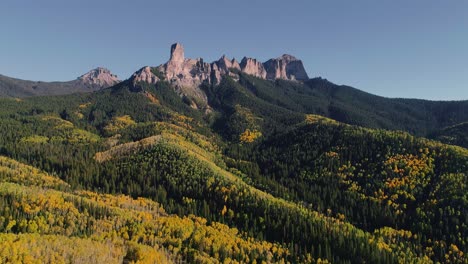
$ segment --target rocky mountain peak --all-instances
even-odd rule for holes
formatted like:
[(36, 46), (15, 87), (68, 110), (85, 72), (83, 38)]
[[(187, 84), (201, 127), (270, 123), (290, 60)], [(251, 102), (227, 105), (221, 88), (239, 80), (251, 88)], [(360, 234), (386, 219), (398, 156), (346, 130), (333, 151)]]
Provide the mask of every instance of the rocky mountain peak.
[(308, 80), (309, 78), (303, 66), (302, 61), (289, 54), (285, 54), (275, 59), (271, 59), (263, 64), (267, 73), (266, 79), (273, 79), (299, 80)]
[(239, 76), (238, 75), (231, 72), (231, 69), (236, 69), (240, 71), (241, 69), (239, 64), (235, 59), (229, 60), (224, 54), (220, 59), (212, 63), (211, 64), (211, 76), (210, 81), (211, 81), (216, 84), (221, 82), (223, 76), (228, 75), (235, 78)]
[(179, 43), (176, 43), (171, 46), (170, 60), (171, 62), (180, 63), (184, 62), (184, 50), (183, 46)]
[[(267, 62), (263, 63), (253, 58), (244, 57), (239, 64), (235, 59), (230, 59), (225, 55), (216, 61), (209, 63), (204, 62), (201, 58), (195, 59), (185, 58), (183, 45), (179, 43), (171, 44), (170, 55), (168, 62), (157, 67), (155, 69), (161, 73), (167, 81), (175, 86), (178, 91), (185, 90), (191, 88), (197, 90), (202, 83), (212, 83), (216, 84), (220, 82), (224, 75), (228, 75), (238, 80), (238, 72), (230, 70), (234, 69), (259, 78), (273, 80), (277, 79), (294, 80), (307, 80), (308, 76), (303, 66), (302, 61), (291, 55), (285, 54), (277, 58), (268, 60)], [(138, 80), (146, 80), (151, 83), (159, 81), (159, 79), (152, 75), (150, 69), (140, 73)]]
[(161, 79), (155, 75), (152, 70), (151, 67), (147, 66), (145, 66), (133, 74), (130, 80), (135, 84), (139, 82), (144, 82), (152, 84), (158, 83), (157, 82)]
[(244, 57), (241, 62), (240, 65), (241, 71), (248, 74), (261, 78), (266, 79), (267, 75), (264, 67), (263, 64), (255, 59), (251, 58)]
[(295, 57), (291, 55), (287, 54), (283, 54), (283, 55), (275, 59), (279, 60), (288, 61), (288, 62), (292, 61), (296, 61), (299, 60)]
[(112, 74), (111, 71), (106, 68), (100, 67), (98, 67), (86, 73), (79, 77), (77, 79), (87, 85), (94, 86), (98, 86), (104, 88), (112, 86), (120, 82), (120, 81), (117, 76), (117, 75)]
[(234, 59), (231, 60), (224, 55), (215, 63), (217, 65), (220, 70), (225, 71), (225, 73), (228, 73), (229, 69), (233, 68), (236, 69), (240, 70), (241, 69), (239, 63)]
[(239, 64), (235, 59), (230, 59), (224, 55), (219, 59), (211, 63), (206, 63), (202, 58), (193, 59), (189, 58), (185, 58), (183, 46), (179, 43), (171, 45), (169, 60), (166, 63), (153, 68), (145, 67), (133, 74), (131, 78), (135, 87), (138, 88), (138, 83), (143, 82), (155, 84), (163, 79), (172, 85), (178, 94), (190, 98), (197, 98), (197, 103), (192, 107), (200, 108), (204, 108), (208, 105), (206, 93), (200, 88), (202, 84), (219, 84), (225, 76), (230, 76), (235, 80), (239, 80), (239, 71), (259, 78), (273, 80), (277, 79), (296, 80), (307, 80), (308, 78), (301, 61), (290, 55), (285, 54), (275, 59), (263, 63), (253, 58), (244, 57)]

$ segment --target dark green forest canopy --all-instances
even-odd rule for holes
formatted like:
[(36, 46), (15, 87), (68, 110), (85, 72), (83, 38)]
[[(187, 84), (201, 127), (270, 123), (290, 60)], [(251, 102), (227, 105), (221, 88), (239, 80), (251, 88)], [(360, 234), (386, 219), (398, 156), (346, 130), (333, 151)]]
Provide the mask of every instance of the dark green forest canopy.
[[(268, 81), (241, 74), (238, 82), (228, 77), (218, 85), (203, 85), (210, 107), (209, 111), (191, 108), (193, 97), (178, 95), (168, 83), (160, 81), (157, 85), (139, 84), (137, 89), (128, 81), (95, 93), (21, 99), (0, 99), (0, 154), (33, 166), (59, 178), (71, 186), (60, 191), (69, 192), (87, 190), (99, 193), (126, 194), (134, 198), (145, 197), (157, 202), (170, 214), (202, 217), (209, 224), (220, 222), (239, 230), (241, 236), (280, 245), (291, 253), (274, 257), (292, 262), (308, 262), (326, 259), (334, 263), (465, 262), (468, 249), (468, 192), (467, 188), (468, 158), (465, 123), (468, 119), (468, 101), (438, 102), (410, 99), (390, 99), (371, 95), (347, 86), (338, 86), (318, 77), (303, 83), (278, 80)], [(20, 212), (7, 212), (6, 208), (17, 198), (2, 193), (0, 215), (30, 220), (29, 215)], [(194, 262), (193, 244), (170, 245), (180, 250), (178, 257)], [(92, 235), (91, 225), (74, 230), (71, 234), (85, 238)], [(109, 214), (108, 209), (96, 210), (87, 205), (80, 207), (93, 212), (97, 220)], [(28, 229), (9, 227), (9, 221), (0, 222), (0, 231), (24, 232)], [(218, 259), (248, 259), (216, 251)], [(268, 261), (266, 255), (251, 252), (253, 259)], [(446, 145), (423, 137), (428, 137), (459, 146)]]

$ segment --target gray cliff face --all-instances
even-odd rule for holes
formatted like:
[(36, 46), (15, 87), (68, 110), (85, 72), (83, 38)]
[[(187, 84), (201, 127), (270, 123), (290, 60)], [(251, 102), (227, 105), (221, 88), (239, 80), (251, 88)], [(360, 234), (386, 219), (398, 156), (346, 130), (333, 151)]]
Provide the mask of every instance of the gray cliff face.
[[(203, 83), (210, 84), (219, 84), (224, 76), (230, 76), (237, 80), (239, 77), (238, 72), (242, 72), (259, 78), (271, 80), (279, 79), (292, 80), (307, 80), (308, 78), (301, 61), (290, 55), (284, 55), (278, 58), (263, 63), (253, 58), (244, 57), (240, 63), (234, 59), (230, 59), (223, 55), (220, 59), (211, 63), (204, 62), (202, 58), (193, 59), (185, 58), (183, 45), (176, 43), (171, 46), (170, 57), (168, 62), (153, 68), (145, 67), (141, 69), (132, 75), (131, 80), (135, 86), (140, 82), (146, 82), (152, 84), (157, 83), (162, 77), (171, 84), (179, 95), (194, 99), (196, 102), (191, 105), (195, 108), (204, 108), (208, 107), (207, 98), (205, 93), (199, 88)], [(159, 72), (161, 75), (156, 76), (153, 72)]]
[(107, 69), (102, 67), (98, 67), (98, 68), (92, 70), (79, 77), (78, 76), (78, 80), (82, 82), (82, 83), (91, 86), (104, 87), (109, 87), (114, 85), (120, 82), (120, 81), (117, 76), (113, 74)]
[(183, 47), (180, 43), (176, 43), (171, 46), (170, 62), (171, 61), (179, 63), (183, 63), (184, 59), (184, 51)]
[(223, 76), (228, 75), (234, 78), (238, 78), (237, 74), (233, 73), (232, 71), (234, 70), (241, 71), (241, 68), (239, 63), (234, 59), (230, 60), (229, 60), (224, 54), (219, 60), (212, 63), (211, 66), (212, 72), (211, 81), (216, 84), (220, 83), (222, 79)]
[[(155, 68), (162, 73), (166, 80), (178, 87), (196, 87), (203, 83), (214, 84), (218, 84), (221, 80), (223, 76), (228, 75), (235, 77), (237, 71), (252, 75), (259, 78), (271, 80), (279, 79), (292, 80), (307, 80), (308, 76), (303, 66), (302, 61), (290, 55), (286, 54), (275, 59), (271, 59), (264, 63), (252, 58), (244, 57), (240, 63), (234, 59), (230, 59), (223, 55), (220, 59), (211, 63), (204, 62), (202, 58), (193, 59), (185, 58), (183, 45), (176, 43), (171, 46), (170, 58), (168, 62)], [(151, 69), (146, 69), (144, 75), (138, 78), (139, 82), (140, 80), (150, 78), (146, 76), (151, 76)], [(148, 82), (154, 83), (157, 77), (153, 75)], [(142, 74), (141, 70), (133, 75), (132, 78), (136, 75)]]
[(302, 61), (297, 59), (293, 56), (286, 54), (282, 55), (282, 56), (275, 59), (271, 59), (264, 63), (264, 66), (267, 72), (266, 78), (272, 80), (276, 79), (295, 80), (308, 80), (309, 78), (303, 66)]
[(151, 67), (147, 66), (146, 66), (134, 73), (130, 79), (134, 85), (138, 84), (140, 82), (145, 82), (151, 84), (156, 84), (159, 80), (160, 82), (160, 78), (158, 77), (152, 72)]
[(160, 72), (169, 83), (174, 86), (175, 90), (182, 96), (185, 96), (191, 98), (197, 98), (198, 104), (194, 103), (192, 106), (195, 108), (204, 108), (207, 104), (207, 98), (205, 93), (199, 88), (202, 83), (207, 82), (209, 83), (211, 78), (211, 66), (209, 63), (205, 63), (202, 58), (192, 59), (186, 59), (184, 55), (184, 50), (182, 45), (178, 43), (171, 45), (170, 60), (165, 64), (156, 67), (156, 70)]
[(259, 78), (266, 79), (266, 71), (262, 63), (256, 60), (256, 59), (244, 57), (240, 63), (241, 71), (247, 74), (252, 75)]

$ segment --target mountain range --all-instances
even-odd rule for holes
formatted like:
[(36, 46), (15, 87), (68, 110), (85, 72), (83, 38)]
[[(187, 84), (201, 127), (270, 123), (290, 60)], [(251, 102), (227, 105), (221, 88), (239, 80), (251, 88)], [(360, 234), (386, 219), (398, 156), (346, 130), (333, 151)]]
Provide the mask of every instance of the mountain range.
[[(158, 66), (146, 66), (137, 71), (126, 80), (122, 82), (106, 68), (96, 68), (72, 81), (64, 82), (39, 82), (25, 81), (0, 75), (0, 97), (20, 97), (69, 94), (98, 91), (119, 84), (130, 86), (133, 91), (143, 91), (142, 87), (146, 85), (154, 85), (161, 81), (165, 81), (193, 108), (208, 112), (212, 111), (206, 86), (219, 85), (226, 76), (239, 83), (255, 94), (255, 100), (262, 100), (274, 105), (296, 112), (319, 114), (346, 123), (368, 127), (407, 131), (416, 135), (434, 138), (445, 131), (454, 131), (447, 128), (463, 123), (467, 118), (468, 101), (434, 101), (415, 99), (389, 98), (373, 95), (345, 85), (337, 85), (319, 77), (310, 79), (303, 66), (302, 61), (291, 55), (286, 54), (262, 63), (253, 58), (244, 57), (240, 63), (223, 55), (219, 60), (209, 63), (200, 58), (195, 59), (185, 58), (184, 49), (180, 42), (171, 45), (169, 61)], [(461, 145), (466, 146), (463, 135), (453, 133), (437, 139), (447, 143), (462, 142)]]
[(44, 83), (39, 93), (27, 93), (35, 82), (8, 80), (9, 86), (0, 85), (4, 95), (0, 102), (0, 259), (9, 262), (167, 263), (467, 263), (468, 238), (468, 157), (467, 140), (468, 101), (434, 101), (380, 97), (343, 85), (337, 85), (323, 78), (309, 78), (300, 60), (286, 54), (263, 63), (253, 58), (243, 58), (240, 62), (223, 56), (215, 62), (186, 58), (181, 44), (172, 45), (169, 60), (158, 66), (144, 66), (122, 82), (104, 68), (94, 70), (63, 86)]

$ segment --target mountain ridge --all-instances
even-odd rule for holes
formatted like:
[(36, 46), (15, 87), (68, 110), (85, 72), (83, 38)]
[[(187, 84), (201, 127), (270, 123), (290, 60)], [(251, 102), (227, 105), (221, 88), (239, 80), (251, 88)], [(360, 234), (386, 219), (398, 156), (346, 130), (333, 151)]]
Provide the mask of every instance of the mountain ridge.
[(61, 95), (84, 92), (91, 92), (110, 87), (120, 82), (116, 75), (112, 74), (108, 69), (101, 67), (97, 67), (78, 77), (74, 80), (66, 81), (50, 81), (52, 82), (38, 81), (24, 80), (3, 75), (0, 74), (0, 97), (18, 97), (18, 98), (35, 96), (56, 95)]
[[(228, 58), (224, 55), (219, 59), (210, 63), (205, 62), (202, 58), (190, 59), (192, 58), (185, 58), (184, 48), (180, 43), (176, 43), (171, 46), (169, 60), (165, 63), (158, 66), (143, 70), (141, 69), (133, 74), (130, 78), (131, 82), (137, 86), (139, 82), (147, 82), (150, 84), (154, 84), (163, 79), (169, 82), (181, 96), (186, 96), (193, 97), (201, 101), (203, 106), (207, 104), (207, 99), (200, 87), (203, 84), (219, 84), (224, 76), (229, 76), (238, 80), (238, 72), (244, 73), (258, 77), (262, 79), (274, 80), (281, 79), (295, 81), (304, 81), (308, 80), (308, 76), (300, 60), (291, 55), (285, 54), (277, 58), (269, 60), (263, 63), (253, 58), (244, 57), (239, 64), (238, 60)], [(156, 74), (150, 70), (153, 69), (161, 74)], [(198, 108), (204, 108), (200, 105), (197, 105)]]

